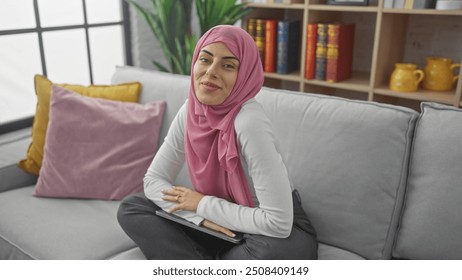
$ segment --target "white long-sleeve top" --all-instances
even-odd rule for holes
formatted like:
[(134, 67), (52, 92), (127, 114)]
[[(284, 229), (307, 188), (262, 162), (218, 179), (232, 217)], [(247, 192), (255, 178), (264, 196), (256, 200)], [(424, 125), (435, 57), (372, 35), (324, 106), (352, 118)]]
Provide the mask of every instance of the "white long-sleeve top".
[[(262, 107), (254, 98), (244, 103), (235, 120), (235, 128), (237, 140), (239, 146), (241, 163), (247, 179), (253, 198), (255, 208), (239, 205), (217, 197), (204, 195), (199, 204), (196, 213), (189, 211), (178, 211), (174, 213), (198, 225), (205, 218), (231, 230), (242, 232), (282, 238), (288, 237), (291, 231), (293, 219), (292, 189), (286, 167), (278, 150), (271, 124)], [(162, 200), (163, 195), (161, 190), (172, 187), (176, 177), (185, 163), (184, 132), (186, 124), (187, 106), (187, 101), (179, 111), (172, 123), (164, 142), (156, 154), (144, 178), (144, 191), (146, 196), (161, 208), (167, 211), (174, 206), (174, 203)], [(192, 188), (194, 186), (184, 186)]]

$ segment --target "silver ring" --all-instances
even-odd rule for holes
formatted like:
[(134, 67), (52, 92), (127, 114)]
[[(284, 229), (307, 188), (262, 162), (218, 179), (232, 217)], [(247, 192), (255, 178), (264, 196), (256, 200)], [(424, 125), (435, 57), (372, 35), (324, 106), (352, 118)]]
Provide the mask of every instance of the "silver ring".
[(178, 194), (175, 199), (176, 203), (178, 201), (180, 196)]

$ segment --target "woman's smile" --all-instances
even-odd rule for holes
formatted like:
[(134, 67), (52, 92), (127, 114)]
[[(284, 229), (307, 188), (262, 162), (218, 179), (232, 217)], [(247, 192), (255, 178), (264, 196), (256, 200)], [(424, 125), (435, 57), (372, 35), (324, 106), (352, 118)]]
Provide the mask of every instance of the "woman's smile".
[(205, 81), (206, 82), (201, 82), (200, 84), (205, 87), (208, 91), (214, 91), (218, 89), (219, 89), (221, 88), (217, 85), (211, 82)]

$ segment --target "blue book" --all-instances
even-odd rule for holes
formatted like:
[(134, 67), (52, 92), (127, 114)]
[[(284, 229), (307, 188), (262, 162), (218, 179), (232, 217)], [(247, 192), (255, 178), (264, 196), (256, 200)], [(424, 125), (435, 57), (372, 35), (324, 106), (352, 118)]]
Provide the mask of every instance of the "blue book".
[(299, 67), (300, 47), (300, 21), (294, 21), (282, 20), (278, 22), (277, 54), (277, 60), (276, 58), (277, 67), (277, 73), (282, 74), (286, 74), (291, 72), (295, 70)]
[(326, 71), (327, 59), (328, 27), (328, 23), (318, 23), (317, 39), (316, 50), (316, 62), (315, 79), (320, 80), (326, 80)]

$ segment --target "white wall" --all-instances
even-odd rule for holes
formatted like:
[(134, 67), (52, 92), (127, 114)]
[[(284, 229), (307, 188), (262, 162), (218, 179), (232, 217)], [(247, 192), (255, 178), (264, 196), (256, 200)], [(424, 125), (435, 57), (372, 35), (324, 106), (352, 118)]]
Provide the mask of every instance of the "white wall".
[[(136, 66), (149, 69), (156, 69), (151, 60), (155, 60), (160, 63), (167, 66), (163, 52), (157, 40), (143, 18), (139, 14), (136, 10), (130, 7), (131, 31), (133, 63)], [(195, 5), (193, 5), (192, 18), (192, 30), (194, 34), (199, 34), (198, 21), (195, 10)], [(146, 7), (150, 7), (150, 0), (139, 0), (138, 3)]]
[[(158, 42), (149, 28), (145, 21), (134, 8), (130, 7), (131, 33), (132, 46), (133, 64), (136, 66), (149, 69), (156, 69), (152, 62), (154, 58), (160, 63), (165, 64), (166, 62), (161, 48)], [(143, 0), (138, 2), (145, 7), (149, 7), (149, 0)]]

